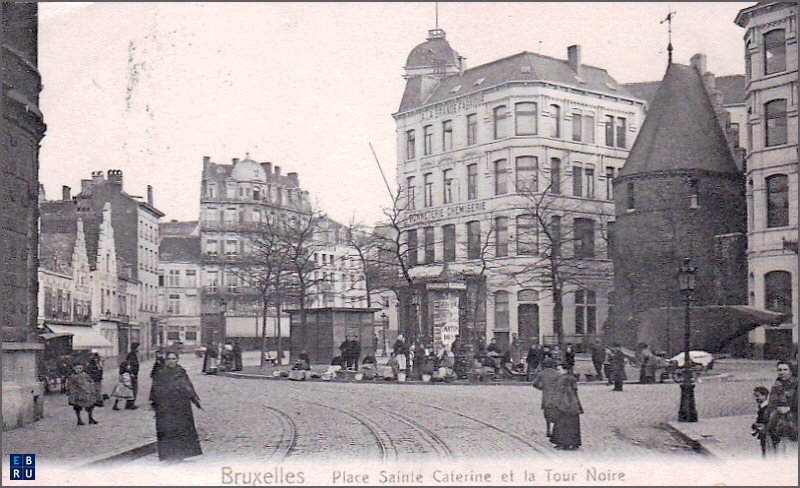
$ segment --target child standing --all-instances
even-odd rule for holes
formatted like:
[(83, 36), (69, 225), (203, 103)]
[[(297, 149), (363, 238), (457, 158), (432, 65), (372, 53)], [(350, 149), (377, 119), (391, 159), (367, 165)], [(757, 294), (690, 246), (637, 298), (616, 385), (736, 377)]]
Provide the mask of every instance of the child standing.
[(767, 424), (769, 421), (770, 413), (768, 403), (769, 390), (763, 386), (758, 386), (753, 391), (754, 398), (758, 408), (756, 421), (751, 426), (753, 436), (758, 438), (761, 447), (762, 457), (766, 457), (767, 439), (768, 435), (767, 430)]
[(119, 400), (124, 400), (126, 401), (134, 399), (134, 394), (132, 386), (131, 365), (126, 361), (124, 361), (120, 366), (120, 373), (118, 383), (113, 390), (112, 395), (114, 397), (113, 410), (119, 410), (118, 405)]
[(83, 369), (83, 365), (79, 363), (73, 366), (74, 374), (67, 379), (68, 403), (73, 406), (77, 419), (77, 425), (85, 425), (81, 417), (80, 413), (82, 409), (86, 409), (88, 416), (88, 420), (89, 424), (99, 424), (93, 417), (93, 409), (95, 405), (95, 398), (93, 382), (88, 375)]

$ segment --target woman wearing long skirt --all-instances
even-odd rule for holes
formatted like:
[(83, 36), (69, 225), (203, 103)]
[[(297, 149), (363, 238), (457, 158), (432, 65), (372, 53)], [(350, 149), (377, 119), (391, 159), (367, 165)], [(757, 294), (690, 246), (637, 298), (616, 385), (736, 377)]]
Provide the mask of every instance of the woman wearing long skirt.
[(555, 407), (557, 411), (557, 418), (551, 439), (556, 448), (567, 450), (574, 450), (581, 446), (580, 417), (583, 411), (577, 392), (577, 382), (574, 376), (559, 366), (560, 374), (556, 382), (555, 393)]
[(150, 398), (152, 406), (156, 413), (156, 425), (159, 461), (179, 462), (186, 458), (202, 454), (197, 432), (195, 427), (191, 403), (202, 409), (199, 399), (185, 370), (178, 363), (177, 353), (168, 351), (165, 358), (165, 366), (158, 370), (153, 380)]

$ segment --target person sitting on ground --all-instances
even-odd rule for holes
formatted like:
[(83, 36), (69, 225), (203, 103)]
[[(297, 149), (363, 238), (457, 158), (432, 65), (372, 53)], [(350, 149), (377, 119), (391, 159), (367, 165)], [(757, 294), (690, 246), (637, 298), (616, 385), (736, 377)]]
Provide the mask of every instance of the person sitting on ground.
[(302, 350), (298, 357), (299, 360), (303, 362), (303, 369), (306, 370), (310, 370), (310, 357), (306, 350)]
[(390, 380), (394, 380), (397, 378), (397, 374), (399, 370), (399, 366), (396, 357), (394, 353), (391, 353), (390, 359), (389, 359), (384, 367), (383, 366), (382, 373), (383, 379), (388, 381)]
[(367, 355), (362, 362), (359, 372), (363, 375), (363, 379), (368, 380), (372, 380), (375, 376), (376, 366), (376, 362), (375, 357), (371, 355)]

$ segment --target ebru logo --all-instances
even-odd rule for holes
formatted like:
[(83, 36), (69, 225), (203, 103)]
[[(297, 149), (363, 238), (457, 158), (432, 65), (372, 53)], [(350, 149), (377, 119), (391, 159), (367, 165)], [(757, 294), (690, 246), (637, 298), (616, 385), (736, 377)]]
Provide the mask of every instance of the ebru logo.
[(10, 454), (10, 480), (35, 480), (35, 454)]

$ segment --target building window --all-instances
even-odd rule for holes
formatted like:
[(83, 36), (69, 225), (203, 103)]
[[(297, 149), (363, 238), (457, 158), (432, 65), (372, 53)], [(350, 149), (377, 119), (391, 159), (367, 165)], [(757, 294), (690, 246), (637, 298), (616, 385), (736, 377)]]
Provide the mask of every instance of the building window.
[(217, 240), (213, 239), (207, 239), (206, 242), (206, 254), (210, 256), (217, 256), (218, 253)]
[(193, 288), (197, 286), (196, 277), (196, 271), (194, 270), (186, 270), (185, 274), (186, 276), (186, 287), (191, 288)]
[(550, 193), (560, 195), (561, 193), (561, 160), (557, 158), (552, 158), (550, 164)]
[(495, 320), (494, 329), (497, 330), (509, 330), (509, 294), (504, 291), (497, 291), (495, 294), (495, 307), (494, 322)]
[(555, 138), (560, 138), (561, 136), (560, 126), (561, 110), (558, 105), (550, 105), (550, 125), (549, 136)]
[(493, 135), (494, 139), (498, 139), (503, 138), (507, 136), (507, 123), (508, 115), (505, 105), (501, 105), (493, 109)]
[(238, 283), (239, 285), (239, 280), (237, 276), (233, 274), (228, 274), (226, 279), (227, 283), (227, 291), (230, 293), (237, 293)]
[(591, 334), (595, 334), (597, 330), (596, 327), (596, 293), (592, 290), (576, 290), (575, 295), (575, 331), (576, 335)]
[(605, 145), (610, 147), (614, 147), (614, 117), (609, 115), (605, 116)]
[(516, 192), (534, 192), (538, 190), (538, 159), (534, 156), (522, 156), (516, 158)]
[(408, 256), (407, 260), (409, 268), (418, 264), (417, 252), (418, 246), (418, 235), (416, 229), (412, 229), (407, 231), (407, 248)]
[(618, 116), (616, 127), (616, 136), (617, 140), (615, 145), (620, 148), (626, 148), (626, 132), (627, 128), (626, 119)]
[(574, 232), (575, 236), (574, 243), (574, 256), (577, 258), (590, 258), (595, 256), (594, 237), (595, 239), (594, 221), (590, 219), (578, 218), (574, 218)]
[(595, 186), (594, 167), (588, 167), (584, 168), (585, 186), (585, 192), (587, 198), (595, 198)]
[(765, 75), (781, 72), (786, 70), (786, 54), (785, 31), (782, 29), (776, 29), (764, 34), (764, 57)]
[(582, 141), (590, 144), (594, 144), (595, 140), (595, 129), (594, 114), (583, 115), (583, 134)]
[(453, 145), (453, 131), (452, 120), (447, 120), (442, 122), (442, 147), (443, 151), (447, 151), (452, 149)]
[(186, 328), (185, 335), (185, 339), (188, 341), (196, 341), (197, 339), (197, 328), (195, 327), (191, 327), (191, 326)]
[(789, 314), (792, 312), (792, 296), (791, 273), (784, 271), (772, 271), (764, 275), (765, 297), (765, 308), (771, 311)]
[(635, 210), (635, 190), (633, 181), (629, 181), (626, 186), (627, 194), (627, 210)]
[(434, 227), (424, 227), (424, 245), (425, 263), (431, 263), (435, 262), (435, 236)]
[(519, 215), (516, 219), (516, 246), (518, 255), (534, 255), (538, 253), (538, 235), (536, 223), (533, 215)]
[(615, 168), (610, 166), (605, 167), (606, 189), (607, 200), (613, 200), (613, 182), (615, 175)]
[(573, 166), (572, 171), (573, 192), (573, 196), (579, 197), (583, 196), (583, 179), (582, 170), (581, 166)]
[(508, 242), (509, 238), (508, 229), (508, 219), (505, 217), (497, 217), (495, 220), (495, 253), (496, 257), (504, 257), (508, 256)]
[(773, 175), (766, 178), (767, 218), (767, 227), (780, 227), (789, 225), (789, 210), (788, 187), (788, 175)]
[(737, 150), (740, 146), (740, 125), (737, 123), (730, 123), (729, 129), (729, 133), (732, 140), (733, 148)]
[(412, 176), (407, 178), (407, 187), (406, 191), (407, 203), (407, 209), (411, 210), (415, 209), (415, 177)]
[(771, 146), (787, 144), (787, 128), (786, 99), (778, 99), (766, 103), (764, 107), (766, 123), (765, 126), (765, 146)]
[(180, 339), (180, 331), (178, 326), (168, 326), (167, 333), (167, 340), (174, 341), (179, 341)]
[(538, 130), (537, 123), (537, 104), (532, 102), (515, 103), (515, 133), (520, 136), (529, 135), (536, 135)]
[(556, 257), (561, 255), (561, 216), (552, 216), (551, 220), (550, 229), (550, 240), (551, 250), (550, 255)]
[(443, 171), (443, 203), (447, 204), (453, 202), (453, 180), (452, 176), (453, 170), (448, 169)]
[(481, 252), (481, 246), (480, 223), (479, 221), (472, 221), (467, 223), (467, 234), (468, 240), (467, 244), (468, 250), (467, 248), (468, 259), (476, 259), (480, 258)]
[(416, 143), (415, 138), (415, 130), (407, 130), (406, 133), (406, 160), (410, 160), (415, 158), (415, 147)]
[(226, 257), (234, 257), (238, 255), (238, 241), (231, 239), (226, 241), (225, 252)]
[(477, 177), (478, 173), (477, 164), (469, 164), (467, 167), (467, 180), (468, 200), (473, 200), (477, 199)]
[(180, 287), (180, 270), (169, 270), (168, 279), (168, 287)]
[(572, 140), (578, 142), (582, 141), (583, 130), (582, 117), (582, 113), (579, 111), (572, 113)]
[(174, 315), (180, 315), (180, 295), (176, 294), (170, 294), (168, 299), (167, 310), (168, 313)]
[(207, 197), (211, 199), (215, 198), (216, 190), (216, 185), (214, 184), (209, 184), (207, 187)]
[(507, 162), (505, 159), (501, 159), (494, 162), (495, 195), (502, 195), (508, 193)]
[(428, 125), (424, 127), (424, 155), (431, 155), (433, 152), (432, 142), (433, 142), (433, 125)]
[(443, 226), (443, 260), (446, 262), (454, 262), (456, 259), (456, 242), (455, 225), (450, 224)]
[(424, 175), (424, 207), (431, 207), (433, 204), (433, 184), (432, 173), (428, 173)]
[(469, 114), (466, 116), (467, 132), (467, 146), (475, 145), (477, 142), (477, 114)]

